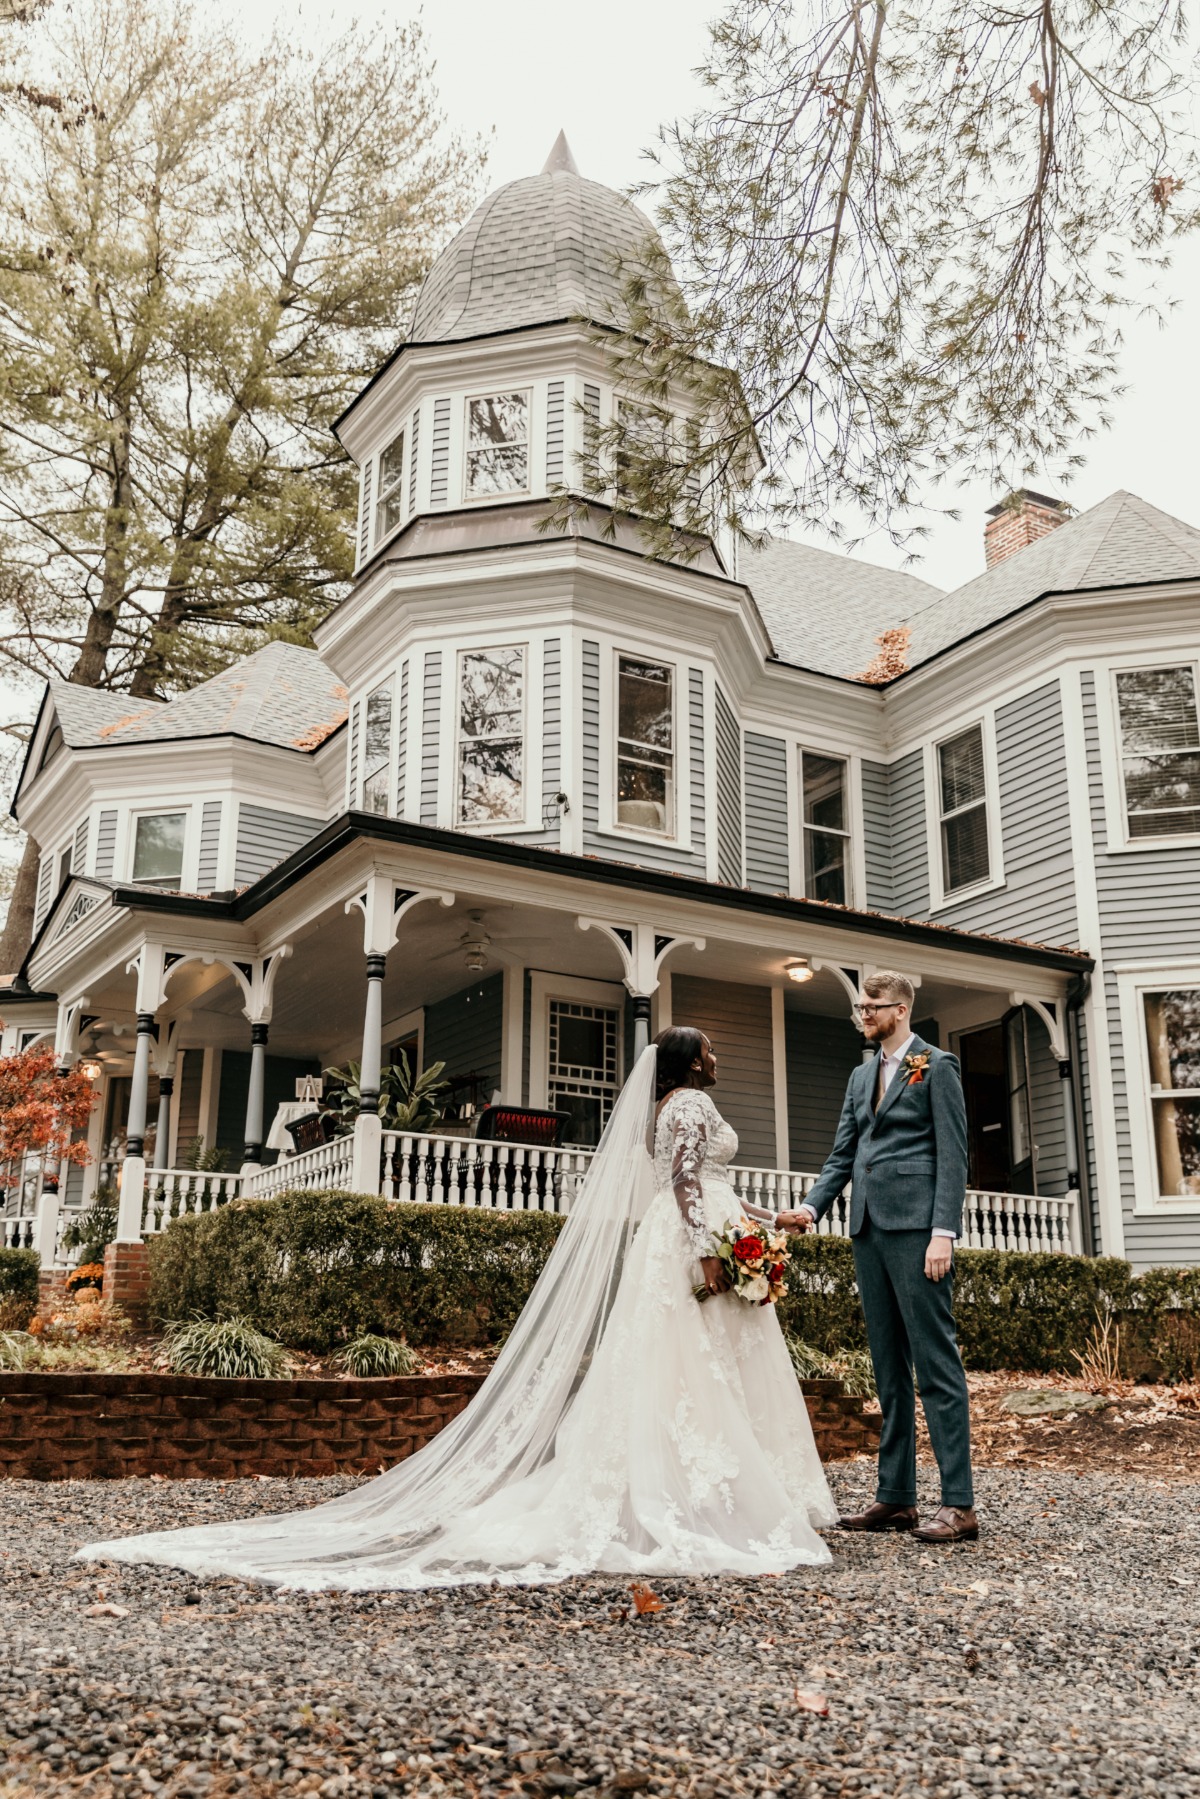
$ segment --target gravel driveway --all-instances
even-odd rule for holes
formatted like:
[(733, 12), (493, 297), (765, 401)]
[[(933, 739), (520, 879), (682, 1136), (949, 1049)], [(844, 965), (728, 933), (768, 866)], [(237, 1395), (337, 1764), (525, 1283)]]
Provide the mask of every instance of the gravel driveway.
[[(70, 1551), (90, 1537), (281, 1508), (343, 1490), (347, 1480), (212, 1484), (147, 1482), (0, 1484), (0, 1799), (36, 1793), (204, 1795), (318, 1792), (326, 1799), (342, 1795), (639, 1793), (943, 1796), (966, 1794), (1200, 1795), (1200, 1487), (1133, 1476), (1007, 1469), (983, 1472), (980, 1497), (987, 1533), (979, 1545), (938, 1551), (897, 1539), (836, 1538), (833, 1568), (776, 1579), (657, 1583), (664, 1610), (638, 1618), (625, 1585), (602, 1578), (534, 1592), (468, 1590), (432, 1596), (283, 1596), (231, 1582), (205, 1584), (158, 1568), (110, 1570), (69, 1563)], [(833, 1472), (842, 1502), (867, 1498), (870, 1468), (854, 1463)], [(828, 1717), (802, 1709), (827, 1694)]]

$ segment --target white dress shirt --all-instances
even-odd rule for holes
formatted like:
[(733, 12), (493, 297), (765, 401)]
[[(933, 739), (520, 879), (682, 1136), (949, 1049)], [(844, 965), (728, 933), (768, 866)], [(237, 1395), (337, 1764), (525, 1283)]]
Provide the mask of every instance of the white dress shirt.
[[(911, 1033), (894, 1052), (888, 1053), (881, 1052), (880, 1070), (877, 1079), (881, 1081), (884, 1095), (901, 1066), (915, 1039), (915, 1033)], [(957, 1234), (942, 1227), (934, 1227), (931, 1234), (955, 1241)], [(812, 1207), (804, 1203), (799, 1209), (807, 1210), (815, 1220), (816, 1215)]]

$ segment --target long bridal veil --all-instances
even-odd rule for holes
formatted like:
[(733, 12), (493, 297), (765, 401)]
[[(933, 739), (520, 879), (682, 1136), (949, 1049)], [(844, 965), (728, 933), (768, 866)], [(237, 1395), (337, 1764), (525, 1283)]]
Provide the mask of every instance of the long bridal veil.
[[(319, 1507), (220, 1525), (192, 1527), (89, 1544), (77, 1552), (77, 1559), (163, 1564), (201, 1574), (225, 1574), (307, 1589), (414, 1588), (506, 1579), (506, 1569), (463, 1558), (471, 1509), (552, 1461), (557, 1437), (611, 1313), (627, 1251), (653, 1194), (652, 1144), (656, 1051), (650, 1047), (639, 1058), (613, 1110), (595, 1156), (540, 1277), (482, 1388), (467, 1408), (422, 1450), (371, 1481)], [(456, 1550), (446, 1542), (455, 1526)]]

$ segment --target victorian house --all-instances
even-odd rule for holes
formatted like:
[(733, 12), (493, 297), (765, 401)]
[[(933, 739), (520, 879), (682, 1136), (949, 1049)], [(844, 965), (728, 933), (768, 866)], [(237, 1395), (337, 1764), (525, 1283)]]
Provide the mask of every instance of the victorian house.
[[(309, 650), (274, 643), (167, 704), (51, 683), (44, 698), (13, 808), (43, 850), (33, 948), (0, 998), (7, 1048), (53, 1033), (62, 1059), (88, 1063), (99, 1088), (88, 1169), (8, 1186), (4, 1234), (54, 1255), (61, 1212), (119, 1171), (121, 1239), (133, 1242), (185, 1205), (301, 1185), (455, 1200), (564, 1205), (638, 1046), (671, 1020), (704, 1027), (721, 1051), (720, 1105), (740, 1134), (740, 1181), (784, 1200), (821, 1166), (861, 1044), (850, 1001), (865, 970), (899, 967), (917, 983), (916, 1028), (961, 1056), (971, 1125), (970, 1242), (1125, 1254), (1138, 1266), (1200, 1258), (1200, 531), (1123, 492), (1078, 517), (1031, 492), (1016, 496), (986, 526), (985, 569), (956, 592), (790, 540), (755, 551), (713, 540), (685, 563), (647, 559), (636, 529), (595, 503), (560, 531), (542, 529), (549, 496), (571, 486), (588, 434), (621, 404), (599, 336), (620, 308), (615, 262), (651, 229), (632, 203), (578, 173), (561, 139), (544, 170), (487, 198), (429, 272), (405, 340), (338, 422), (338, 438), (361, 472), (356, 579)], [(451, 1117), (420, 1143), (384, 1131), (373, 1104), (381, 1070), (402, 1045), (418, 1063), (446, 1062)], [(306, 1076), (361, 1058), (364, 1105), (352, 1134), (291, 1155), (280, 1125)], [(562, 1151), (476, 1142), (470, 1116), (494, 1097), (567, 1114)], [(908, 667), (880, 686), (860, 680), (885, 630), (904, 632)], [(229, 1173), (202, 1179), (180, 1165), (194, 1140), (227, 1153)]]

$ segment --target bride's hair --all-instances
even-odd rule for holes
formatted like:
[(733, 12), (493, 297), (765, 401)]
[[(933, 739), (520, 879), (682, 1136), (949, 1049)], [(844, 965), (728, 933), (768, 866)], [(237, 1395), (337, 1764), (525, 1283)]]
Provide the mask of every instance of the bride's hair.
[(657, 1052), (656, 1085), (656, 1098), (660, 1100), (676, 1088), (689, 1085), (693, 1062), (701, 1056), (706, 1040), (703, 1033), (692, 1027), (672, 1026), (658, 1034), (654, 1041)]

